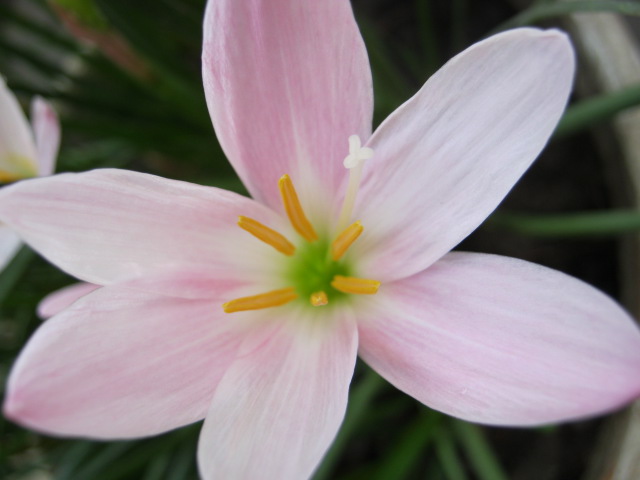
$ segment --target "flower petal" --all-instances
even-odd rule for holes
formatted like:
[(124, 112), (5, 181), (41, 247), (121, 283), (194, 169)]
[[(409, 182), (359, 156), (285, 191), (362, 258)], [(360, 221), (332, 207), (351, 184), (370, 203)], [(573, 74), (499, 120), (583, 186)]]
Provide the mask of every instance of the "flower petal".
[(79, 299), (99, 288), (99, 285), (81, 282), (70, 285), (53, 292), (45, 297), (39, 304), (37, 308), (38, 316), (42, 319), (47, 319), (63, 311)]
[[(15, 364), (9, 379), (4, 408), (6, 415), (21, 424), (40, 431), (61, 435), (84, 436), (94, 438), (123, 438), (152, 435), (196, 421), (204, 417), (218, 382), (235, 356), (241, 333), (237, 325), (224, 314), (221, 305), (232, 292), (222, 289), (212, 292), (211, 298), (197, 300), (158, 295), (118, 286), (107, 286), (78, 300), (63, 312), (44, 323), (30, 340)], [(154, 289), (154, 279), (148, 279), (149, 289)]]
[(278, 258), (279, 253), (242, 231), (236, 224), (239, 215), (248, 215), (286, 233), (280, 217), (268, 209), (249, 199), (227, 191), (164, 179), (150, 175), (120, 170), (98, 170), (80, 174), (66, 174), (20, 182), (0, 190), (0, 219), (20, 234), (26, 242), (60, 268), (85, 281), (97, 284), (105, 284), (171, 266), (192, 264), (204, 268), (233, 268), (239, 273), (260, 270), (269, 258)]
[(218, 478), (280, 480), (308, 478), (333, 440), (345, 413), (349, 385), (353, 372), (357, 350), (357, 336), (355, 326), (350, 317), (332, 319), (338, 322), (330, 329), (324, 328), (331, 319), (322, 317), (322, 324), (307, 318), (301, 317), (276, 331), (272, 329), (255, 332), (242, 346), (237, 359), (219, 384), (202, 430), (198, 452), (200, 471), (204, 479)]
[(2, 77), (0, 77), (0, 181), (5, 182), (31, 177), (37, 175), (36, 158), (36, 150), (31, 130), (23, 112), (14, 95), (7, 87)]
[(7, 266), (17, 253), (22, 244), (20, 237), (8, 227), (6, 225), (0, 224), (0, 273)]
[(585, 417), (614, 409), (640, 396), (640, 331), (631, 318), (611, 299), (587, 284), (554, 270), (519, 260), (499, 256), (464, 253), (451, 253), (422, 273), (386, 286), (371, 303), (372, 309), (359, 327), (361, 357), (398, 388), (431, 407), (467, 420), (498, 425), (533, 425)]
[(276, 209), (281, 209), (276, 180), (284, 174), (290, 174), (295, 183), (308, 185), (300, 194), (304, 205), (315, 204), (310, 197), (321, 194), (326, 212), (326, 199), (331, 198), (346, 177), (342, 162), (348, 151), (348, 137), (356, 133), (365, 141), (370, 137), (373, 107), (371, 75), (366, 51), (353, 16), (350, 3), (345, 1), (254, 0), (221, 0), (208, 2), (204, 25), (203, 76), (208, 105), (218, 138), (230, 161), (254, 198)]
[(571, 87), (574, 70), (573, 52), (567, 36), (558, 31), (523, 28), (502, 33), (474, 45), (457, 56), (431, 77), (419, 92), (389, 117), (375, 132), (367, 146), (373, 148), (375, 156), (367, 162), (356, 213), (368, 232), (354, 247), (369, 259), (361, 266), (368, 277), (382, 280), (403, 278), (425, 269), (471, 233), (495, 208), (542, 150), (564, 110)]
[(39, 176), (47, 176), (54, 173), (60, 142), (61, 133), (59, 120), (55, 111), (45, 100), (39, 97), (35, 97), (32, 103), (32, 111), (31, 115), (33, 132), (37, 151), (38, 169)]

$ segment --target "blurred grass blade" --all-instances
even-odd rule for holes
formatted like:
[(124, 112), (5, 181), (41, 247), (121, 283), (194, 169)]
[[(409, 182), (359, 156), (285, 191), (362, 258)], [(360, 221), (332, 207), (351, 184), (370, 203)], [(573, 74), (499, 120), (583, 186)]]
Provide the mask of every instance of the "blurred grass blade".
[(624, 110), (640, 105), (640, 83), (617, 91), (584, 100), (568, 108), (557, 127), (554, 133), (554, 138), (566, 136), (589, 127), (597, 122), (605, 120)]
[(566, 214), (549, 215), (505, 213), (499, 212), (491, 216), (488, 222), (490, 226), (501, 228), (526, 235), (545, 237), (565, 237), (604, 236), (617, 235), (636, 232), (640, 231), (640, 212), (631, 210), (606, 210), (608, 211), (585, 212)]
[(7, 297), (8, 296), (25, 273), (32, 261), (35, 257), (35, 253), (28, 247), (24, 246), (19, 251), (4, 270), (0, 276), (0, 305), (3, 304)]
[(313, 477), (313, 480), (322, 480), (330, 478), (333, 469), (343, 451), (351, 436), (363, 420), (367, 418), (367, 407), (376, 395), (386, 383), (380, 376), (368, 367), (364, 376), (351, 391), (347, 410), (344, 421), (335, 440), (325, 456), (321, 464)]
[(42, 23), (33, 19), (27, 17), (15, 9), (8, 8), (7, 6), (0, 3), (0, 17), (4, 22), (9, 23), (15, 27), (19, 27), (25, 31), (45, 41), (48, 46), (54, 46), (62, 50), (70, 52), (78, 53), (80, 49), (79, 45), (71, 39), (58, 33)]
[(135, 442), (131, 441), (123, 441), (106, 444), (88, 461), (82, 464), (80, 468), (76, 471), (70, 479), (96, 479), (98, 475), (103, 472), (108, 471), (112, 468), (114, 464), (118, 464), (122, 456), (135, 446)]
[(551, 18), (558, 17), (574, 13), (595, 12), (609, 12), (633, 16), (640, 16), (640, 3), (636, 1), (618, 1), (596, 0), (574, 0), (576, 1), (546, 3), (536, 4), (510, 19), (497, 27), (492, 33), (533, 24)]
[(435, 437), (435, 446), (437, 455), (442, 469), (447, 480), (467, 480), (467, 476), (462, 466), (463, 463), (455, 447), (450, 431), (446, 427), (439, 429)]
[(416, 16), (419, 26), (418, 34), (420, 35), (421, 49), (424, 55), (425, 64), (424, 66), (425, 76), (420, 80), (424, 80), (438, 69), (442, 63), (439, 56), (437, 34), (435, 27), (433, 15), (432, 0), (416, 0)]
[(420, 416), (417, 421), (409, 426), (403, 433), (399, 440), (394, 443), (394, 447), (385, 456), (380, 464), (375, 470), (376, 474), (373, 478), (377, 480), (386, 480), (392, 478), (411, 478), (410, 475), (416, 464), (437, 433), (439, 421), (443, 418), (441, 414), (433, 410), (423, 409)]
[(507, 476), (495, 455), (491, 446), (485, 437), (482, 427), (459, 420), (453, 420), (452, 423), (455, 434), (473, 468), (478, 480), (508, 480)]

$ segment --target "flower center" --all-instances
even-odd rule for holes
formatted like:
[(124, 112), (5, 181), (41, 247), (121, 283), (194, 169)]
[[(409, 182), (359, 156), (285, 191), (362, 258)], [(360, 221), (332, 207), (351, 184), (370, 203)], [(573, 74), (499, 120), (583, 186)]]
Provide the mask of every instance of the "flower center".
[(370, 149), (361, 147), (360, 138), (354, 135), (349, 138), (349, 155), (345, 158), (344, 165), (350, 169), (350, 178), (339, 222), (341, 232), (331, 243), (326, 239), (320, 239), (313, 226), (306, 216), (290, 177), (286, 174), (279, 180), (278, 185), (286, 213), (293, 227), (305, 242), (297, 248), (283, 235), (251, 218), (239, 216), (238, 226), (283, 254), (291, 258), (286, 277), (289, 284), (293, 286), (233, 300), (223, 304), (224, 311), (229, 313), (280, 306), (300, 298), (315, 307), (341, 302), (350, 294), (376, 294), (381, 282), (351, 276), (352, 268), (346, 255), (349, 248), (363, 232), (364, 226), (358, 221), (348, 226), (342, 225), (349, 222), (359, 183), (363, 159), (370, 158), (373, 153)]

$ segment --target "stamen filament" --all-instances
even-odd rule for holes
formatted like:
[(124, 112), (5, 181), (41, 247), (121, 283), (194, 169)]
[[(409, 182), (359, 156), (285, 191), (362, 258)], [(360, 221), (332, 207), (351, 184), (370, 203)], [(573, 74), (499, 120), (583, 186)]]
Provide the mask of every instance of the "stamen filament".
[(307, 218), (299, 201), (298, 196), (289, 175), (283, 175), (278, 182), (279, 189), (288, 218), (295, 229), (302, 237), (311, 242), (317, 240), (318, 236), (309, 220)]
[(240, 311), (255, 310), (284, 305), (294, 300), (298, 297), (293, 287), (290, 287), (282, 289), (268, 292), (262, 294), (235, 299), (223, 304), (223, 308), (226, 313), (232, 313)]
[(377, 293), (378, 289), (381, 284), (381, 282), (373, 280), (342, 276), (340, 275), (336, 275), (330, 285), (337, 290), (344, 293), (355, 294), (373, 294)]
[(350, 221), (352, 213), (360, 183), (362, 171), (362, 161), (349, 170), (349, 180), (338, 222), (338, 226), (337, 231), (343, 231)]
[(360, 235), (363, 231), (363, 226), (359, 220), (345, 229), (333, 242), (331, 248), (332, 257), (334, 261), (339, 260)]
[(240, 216), (237, 222), (238, 226), (262, 241), (271, 246), (278, 251), (288, 256), (292, 256), (295, 252), (295, 246), (282, 235), (276, 231), (267, 227), (261, 223), (248, 217)]
[(318, 291), (320, 292), (315, 292), (311, 294), (310, 299), (310, 303), (314, 306), (323, 306), (328, 304), (328, 299), (327, 294), (323, 291)]

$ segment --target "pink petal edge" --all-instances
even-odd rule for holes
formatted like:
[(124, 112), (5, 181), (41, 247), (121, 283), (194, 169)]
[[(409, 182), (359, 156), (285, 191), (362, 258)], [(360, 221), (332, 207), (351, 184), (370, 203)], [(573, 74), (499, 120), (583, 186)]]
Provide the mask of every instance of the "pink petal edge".
[(59, 120), (55, 111), (48, 102), (40, 97), (35, 97), (32, 102), (31, 111), (32, 126), (37, 153), (38, 171), (38, 176), (48, 176), (54, 173), (61, 137), (61, 130)]
[(18, 235), (5, 225), (0, 224), (0, 272), (4, 270), (8, 265), (17, 253), (22, 245), (22, 241)]
[[(241, 323), (231, 322), (221, 308), (222, 303), (235, 296), (234, 287), (212, 291), (209, 299), (189, 299), (166, 296), (128, 288), (119, 285), (103, 287), (79, 299), (64, 311), (45, 322), (31, 338), (14, 365), (9, 378), (4, 407), (5, 416), (25, 426), (49, 434), (107, 439), (136, 437), (156, 434), (203, 419), (219, 381), (235, 357), (243, 332)], [(156, 288), (154, 278), (146, 279), (148, 291)], [(176, 280), (175, 287), (179, 290), (183, 287)]]
[(190, 265), (201, 268), (234, 270), (238, 277), (259, 279), (268, 276), (275, 261), (282, 255), (236, 226), (238, 215), (248, 215), (288, 235), (291, 229), (280, 216), (254, 201), (228, 191), (165, 179), (151, 175), (121, 170), (95, 170), (79, 174), (65, 174), (19, 182), (0, 190), (0, 219), (21, 236), (24, 241), (61, 269), (86, 282), (104, 285), (174, 267), (186, 268)]
[(640, 396), (640, 330), (631, 318), (611, 299), (591, 286), (557, 271), (519, 260), (492, 255), (455, 252), (447, 255), (429, 269), (414, 276), (383, 286), (359, 324), (360, 354), (364, 360), (395, 386), (430, 407), (469, 421), (498, 425), (535, 425), (582, 418), (611, 411)]
[(101, 287), (98, 285), (81, 282), (64, 287), (49, 294), (40, 302), (37, 308), (37, 313), (40, 318), (44, 320), (54, 316), (70, 306), (77, 300)]
[(276, 182), (284, 174), (290, 174), (296, 185), (305, 185), (298, 192), (309, 215), (317, 222), (331, 210), (326, 208), (327, 199), (334, 199), (347, 174), (341, 162), (348, 153), (348, 137), (356, 133), (365, 141), (370, 136), (373, 108), (372, 79), (366, 50), (348, 1), (300, 2), (296, 0), (220, 0), (208, 2), (204, 24), (203, 77), (208, 106), (217, 136), (229, 160), (253, 197), (277, 210), (282, 209)]
[(198, 451), (198, 461), (202, 478), (206, 480), (217, 478), (281, 480), (297, 480), (310, 477), (334, 438), (344, 416), (357, 353), (357, 331), (349, 312), (341, 312), (340, 317), (322, 318), (322, 323), (314, 322), (301, 312), (290, 316), (289, 321), (276, 331), (253, 331), (243, 344), (237, 360), (229, 369), (217, 388), (201, 433)]
[(368, 144), (375, 152), (373, 158), (365, 163), (364, 177), (354, 217), (362, 221), (366, 234), (354, 246), (354, 254), (364, 259), (361, 266), (364, 275), (383, 281), (390, 281), (414, 274), (426, 268), (466, 237), (492, 212), (543, 149), (564, 110), (571, 88), (574, 71), (574, 54), (568, 37), (560, 31), (523, 28), (501, 33), (475, 44), (452, 59), (430, 78), (419, 92), (398, 109), (376, 130)]

